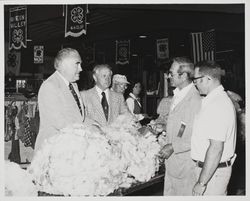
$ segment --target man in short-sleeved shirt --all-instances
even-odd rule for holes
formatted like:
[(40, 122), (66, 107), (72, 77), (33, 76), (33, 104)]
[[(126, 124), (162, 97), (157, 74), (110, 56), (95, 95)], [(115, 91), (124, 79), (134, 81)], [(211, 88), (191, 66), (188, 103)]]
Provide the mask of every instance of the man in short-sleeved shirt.
[(193, 189), (193, 195), (226, 195), (227, 191), (227, 186), (230, 179), (232, 169), (232, 165), (234, 161), (236, 138), (236, 113), (232, 102), (228, 96), (220, 82), (221, 72), (220, 66), (213, 62), (201, 62), (196, 65), (195, 70), (194, 82), (201, 94), (206, 95), (202, 101), (201, 109), (195, 117), (191, 141), (191, 156), (196, 164), (196, 170), (197, 182)]

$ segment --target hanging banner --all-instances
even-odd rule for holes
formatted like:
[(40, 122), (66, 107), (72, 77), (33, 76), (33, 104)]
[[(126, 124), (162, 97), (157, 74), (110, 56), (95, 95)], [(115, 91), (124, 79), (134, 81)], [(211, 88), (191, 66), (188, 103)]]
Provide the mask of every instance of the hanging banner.
[(14, 8), (10, 8), (9, 13), (9, 48), (10, 50), (14, 48), (15, 49), (19, 49), (23, 46), (25, 49), (27, 46), (27, 8), (25, 7), (16, 7)]
[(14, 49), (10, 51), (8, 47), (10, 45), (6, 43), (5, 46), (5, 74), (13, 74), (17, 76), (19, 76), (20, 72), (21, 60), (21, 52), (19, 51), (14, 50)]
[(34, 62), (35, 64), (39, 64), (43, 63), (44, 53), (44, 46), (34, 46)]
[(129, 63), (130, 49), (130, 40), (126, 40), (124, 41), (116, 41), (116, 64), (120, 64), (122, 65), (127, 64)]
[(65, 27), (65, 37), (69, 36), (78, 37), (82, 35), (83, 33), (86, 34), (87, 27), (86, 26), (86, 14), (88, 9), (86, 4), (80, 4), (76, 5), (66, 5)]
[(168, 59), (169, 57), (169, 51), (168, 38), (163, 38), (165, 39), (159, 39), (156, 41), (157, 49), (157, 59)]

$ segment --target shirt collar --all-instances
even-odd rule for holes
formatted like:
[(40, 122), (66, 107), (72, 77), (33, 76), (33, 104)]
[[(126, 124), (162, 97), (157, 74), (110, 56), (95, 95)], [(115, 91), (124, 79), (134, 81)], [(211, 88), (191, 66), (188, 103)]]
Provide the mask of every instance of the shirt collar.
[(214, 89), (209, 93), (208, 92), (207, 96), (202, 99), (202, 104), (203, 106), (207, 104), (209, 102), (220, 93), (224, 91), (224, 87), (221, 85), (220, 85)]
[[(102, 93), (103, 91), (96, 85), (95, 87), (97, 91), (99, 97), (102, 98)], [(108, 92), (109, 88), (108, 88), (105, 90), (104, 91), (107, 98), (107, 100), (109, 96)]]
[(70, 86), (69, 85), (70, 82), (67, 80), (66, 79), (60, 72), (56, 70), (56, 72), (59, 76), (59, 78), (60, 76), (66, 85), (66, 86)]
[(173, 91), (174, 95), (175, 96), (183, 96), (183, 98), (194, 85), (195, 84), (191, 83), (190, 84), (180, 90), (177, 86), (176, 89)]
[(130, 96), (135, 99), (137, 100), (140, 99), (136, 97), (133, 93), (129, 93)]

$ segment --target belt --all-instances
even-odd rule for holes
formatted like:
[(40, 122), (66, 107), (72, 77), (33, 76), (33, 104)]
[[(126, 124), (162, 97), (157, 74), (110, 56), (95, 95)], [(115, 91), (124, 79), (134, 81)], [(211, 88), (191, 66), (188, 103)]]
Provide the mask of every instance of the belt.
[[(223, 162), (219, 163), (219, 164), (217, 168), (219, 168), (228, 167), (232, 165), (231, 160), (230, 160)], [(205, 163), (201, 161), (193, 160), (196, 164), (198, 167), (202, 168), (204, 164)]]

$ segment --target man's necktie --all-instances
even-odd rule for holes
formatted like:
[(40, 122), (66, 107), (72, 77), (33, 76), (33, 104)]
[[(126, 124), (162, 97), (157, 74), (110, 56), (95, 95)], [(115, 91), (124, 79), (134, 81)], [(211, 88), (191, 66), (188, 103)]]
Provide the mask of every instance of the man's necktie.
[(82, 110), (79, 99), (74, 89), (72, 84), (70, 82), (69, 84), (69, 88), (78, 106), (81, 114), (82, 116)]
[(102, 98), (101, 102), (105, 116), (107, 121), (108, 121), (108, 112), (109, 108), (105, 93), (105, 92), (100, 93), (102, 94)]

